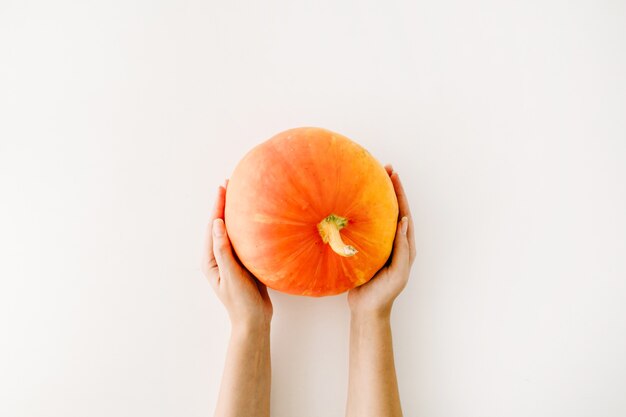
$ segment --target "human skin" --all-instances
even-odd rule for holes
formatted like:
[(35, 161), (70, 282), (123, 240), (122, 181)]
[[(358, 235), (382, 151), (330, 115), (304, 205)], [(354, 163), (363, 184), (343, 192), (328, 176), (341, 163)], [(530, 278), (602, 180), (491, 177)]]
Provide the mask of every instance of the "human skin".
[[(266, 287), (252, 276), (237, 260), (230, 244), (223, 220), (226, 187), (219, 187), (215, 206), (206, 229), (201, 269), (219, 298), (227, 310), (231, 323), (231, 335), (215, 413), (216, 417), (244, 417), (269, 416), (271, 376), (270, 351), (270, 325), (273, 311)], [(402, 415), (394, 362), (390, 321), (391, 309), (395, 299), (407, 283), (410, 269), (415, 257), (415, 249), (412, 220), (407, 200), (399, 178), (390, 166), (386, 166), (398, 198), (400, 216), (391, 259), (389, 265), (380, 270), (368, 283), (350, 291), (347, 296), (351, 314), (349, 373), (349, 383), (346, 417), (394, 417)]]
[(392, 255), (391, 262), (377, 273), (368, 283), (348, 291), (348, 303), (351, 311), (348, 395), (346, 413), (346, 417), (402, 417), (402, 412), (395, 369), (390, 319), (393, 302), (407, 284), (411, 267), (416, 255), (414, 239), (413, 224), (408, 201), (398, 174), (389, 165), (385, 167), (392, 181), (399, 202), (399, 216), (401, 220), (398, 224)]
[(216, 294), (227, 310), (231, 323), (231, 334), (215, 413), (215, 417), (269, 417), (270, 413), (271, 365), (270, 358), (270, 327), (273, 311), (272, 305), (265, 286), (259, 282), (238, 262), (233, 253), (224, 223), (224, 207), (226, 188), (220, 186), (209, 224), (206, 229), (201, 264), (201, 269)]

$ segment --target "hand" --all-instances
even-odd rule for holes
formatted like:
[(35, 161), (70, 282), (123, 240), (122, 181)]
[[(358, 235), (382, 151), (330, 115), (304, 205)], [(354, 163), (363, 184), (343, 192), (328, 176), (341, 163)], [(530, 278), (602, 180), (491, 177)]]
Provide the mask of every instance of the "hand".
[(220, 300), (227, 309), (233, 327), (248, 326), (269, 326), (274, 311), (265, 285), (260, 282), (247, 271), (234, 256), (225, 226), (224, 215), (226, 188), (220, 186), (211, 219), (206, 229), (201, 264), (202, 271)]
[(398, 175), (388, 164), (385, 168), (390, 176), (398, 200), (400, 221), (397, 228), (390, 264), (382, 268), (370, 281), (363, 285), (350, 290), (348, 294), (348, 302), (353, 315), (372, 314), (378, 316), (389, 316), (393, 302), (406, 285), (408, 281), (410, 270), (416, 256), (413, 228), (413, 223), (407, 198)]

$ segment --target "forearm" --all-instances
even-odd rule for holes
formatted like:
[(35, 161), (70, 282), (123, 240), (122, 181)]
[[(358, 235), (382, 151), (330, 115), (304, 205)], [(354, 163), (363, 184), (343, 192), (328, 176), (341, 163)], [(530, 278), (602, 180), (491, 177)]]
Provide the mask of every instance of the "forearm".
[(233, 326), (226, 359), (215, 416), (216, 417), (269, 417), (270, 403), (271, 370), (270, 357), (270, 339), (269, 324), (262, 326)]
[(350, 417), (400, 417), (402, 414), (395, 369), (390, 321), (390, 314), (376, 315), (357, 315), (353, 314), (351, 318), (350, 340), (349, 377), (348, 399), (346, 415)]

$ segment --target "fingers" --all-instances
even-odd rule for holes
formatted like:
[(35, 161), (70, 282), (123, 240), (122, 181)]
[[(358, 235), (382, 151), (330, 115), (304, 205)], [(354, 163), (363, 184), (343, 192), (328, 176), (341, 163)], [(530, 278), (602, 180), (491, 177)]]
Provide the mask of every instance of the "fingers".
[(212, 240), (211, 233), (212, 235), (212, 223), (208, 223), (205, 229), (204, 242), (201, 260), (201, 270), (203, 274), (208, 280), (214, 289), (219, 279), (219, 274), (217, 270), (217, 264), (213, 255)]
[(410, 261), (411, 265), (415, 259), (416, 253), (414, 235), (414, 228), (413, 221), (407, 197), (397, 172), (392, 172), (391, 177), (398, 201), (399, 209), (399, 218), (407, 217), (408, 221), (408, 229), (407, 236), (409, 247)]
[(212, 232), (214, 219), (221, 217), (223, 218), (225, 199), (225, 189), (220, 186), (219, 188), (214, 206), (212, 210), (210, 220), (206, 227), (205, 231), (203, 247), (201, 259), (201, 269), (203, 273), (209, 280), (212, 285), (218, 280), (217, 265), (214, 255), (213, 248), (213, 234)]
[(223, 218), (218, 218), (213, 221), (213, 252), (220, 274), (225, 274), (228, 276), (233, 269), (239, 266), (234, 258), (229, 239), (226, 230)]
[(218, 187), (218, 191), (215, 203), (211, 213), (209, 225), (208, 223), (207, 228), (207, 232), (209, 232), (205, 234), (205, 239), (204, 250), (203, 254), (207, 256), (208, 263), (214, 263), (212, 248), (212, 229), (213, 221), (217, 218), (224, 218), (225, 194), (225, 190), (222, 186)]
[(398, 225), (394, 242), (392, 259), (389, 267), (391, 271), (398, 271), (400, 269), (409, 267), (410, 250), (407, 232), (409, 224), (406, 216), (401, 219)]
[(226, 189), (223, 185), (218, 188), (218, 193), (216, 201), (212, 215), (212, 219), (220, 218), (224, 218), (225, 199), (226, 193)]
[(391, 164), (386, 164), (388, 165), (384, 165), (386, 166), (384, 167), (388, 175), (391, 176), (393, 172), (393, 168)]

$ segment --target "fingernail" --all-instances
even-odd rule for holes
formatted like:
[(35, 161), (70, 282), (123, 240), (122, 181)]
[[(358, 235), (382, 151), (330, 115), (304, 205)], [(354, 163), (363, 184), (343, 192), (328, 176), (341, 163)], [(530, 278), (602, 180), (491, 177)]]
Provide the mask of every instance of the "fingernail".
[(402, 234), (406, 234), (408, 229), (408, 219), (405, 215), (401, 220), (401, 230)]
[(224, 236), (225, 230), (224, 223), (222, 219), (218, 218), (213, 221), (213, 232), (215, 236), (219, 237)]

